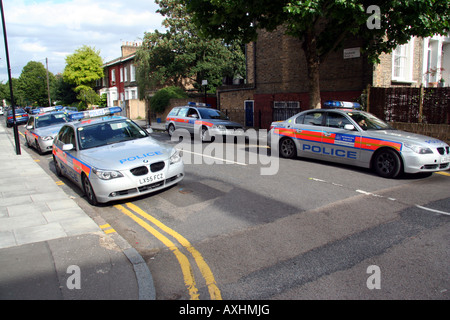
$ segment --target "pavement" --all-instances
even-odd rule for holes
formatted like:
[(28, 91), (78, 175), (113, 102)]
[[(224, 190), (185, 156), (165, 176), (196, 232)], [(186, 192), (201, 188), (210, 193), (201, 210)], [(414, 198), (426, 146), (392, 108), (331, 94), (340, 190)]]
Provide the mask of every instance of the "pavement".
[[(68, 195), (55, 182), (31, 157), (28, 150), (21, 144), (21, 154), (17, 155), (13, 135), (5, 125), (3, 117), (0, 117), (0, 296), (0, 300), (155, 300), (155, 290), (152, 276), (145, 262), (138, 252), (124, 239), (116, 233), (108, 233), (108, 224), (99, 216), (91, 217)], [(155, 123), (155, 130), (162, 130), (164, 125)]]

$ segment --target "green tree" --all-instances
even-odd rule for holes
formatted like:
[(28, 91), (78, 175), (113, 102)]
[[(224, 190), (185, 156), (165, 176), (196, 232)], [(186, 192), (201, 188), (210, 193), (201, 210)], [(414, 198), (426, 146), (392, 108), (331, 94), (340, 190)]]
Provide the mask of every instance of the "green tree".
[(412, 36), (426, 37), (435, 34), (444, 34), (450, 30), (450, 2), (446, 0), (319, 0), (253, 0), (249, 1), (233, 0), (180, 0), (187, 5), (187, 12), (192, 15), (192, 20), (200, 29), (203, 36), (228, 40), (241, 39), (246, 43), (257, 39), (258, 29), (272, 31), (280, 27), (284, 27), (285, 33), (299, 39), (306, 58), (311, 108), (320, 107), (320, 88), (319, 69), (330, 53), (341, 47), (344, 41), (353, 38), (358, 38), (364, 41), (362, 50), (369, 60), (376, 63), (380, 54), (391, 52), (397, 45), (407, 43)]
[(55, 84), (52, 91), (52, 99), (56, 104), (61, 105), (68, 106), (72, 105), (78, 101), (76, 96), (77, 96), (74, 90), (75, 86), (64, 81), (63, 76), (59, 74), (55, 76)]
[(176, 99), (187, 98), (187, 94), (182, 89), (178, 87), (170, 86), (171, 87), (166, 87), (159, 90), (153, 95), (150, 101), (151, 110), (155, 113), (163, 113), (170, 102), (170, 99)]
[(75, 51), (75, 53), (66, 57), (66, 66), (63, 73), (63, 77), (64, 81), (75, 86), (74, 91), (78, 94), (76, 98), (84, 103), (86, 108), (90, 104), (94, 104), (99, 101), (99, 97), (94, 90), (95, 82), (103, 77), (104, 73), (102, 68), (103, 62), (100, 56), (100, 52), (88, 46), (83, 46)]
[(221, 85), (223, 77), (233, 77), (238, 75), (245, 76), (245, 57), (239, 41), (231, 41), (227, 43), (217, 39), (203, 39), (198, 36), (196, 28), (191, 22), (190, 16), (186, 12), (184, 4), (179, 0), (156, 0), (155, 2), (160, 5), (159, 13), (166, 17), (163, 24), (168, 30), (164, 33), (157, 31), (145, 34), (142, 47), (136, 52), (137, 76), (141, 98), (148, 92), (164, 86), (177, 86), (182, 87), (185, 80), (190, 79), (197, 90), (202, 90), (202, 80), (208, 80), (208, 91), (214, 92), (216, 87)]
[[(47, 71), (44, 65), (40, 62), (30, 61), (23, 69), (19, 78), (17, 87), (18, 91), (17, 94), (18, 94), (17, 98), (19, 98), (21, 94), (25, 98), (28, 103), (35, 106), (49, 106), (49, 102), (47, 80)], [(52, 87), (54, 82), (54, 75), (49, 71), (49, 81)], [(14, 93), (15, 99), (16, 97), (16, 93)]]

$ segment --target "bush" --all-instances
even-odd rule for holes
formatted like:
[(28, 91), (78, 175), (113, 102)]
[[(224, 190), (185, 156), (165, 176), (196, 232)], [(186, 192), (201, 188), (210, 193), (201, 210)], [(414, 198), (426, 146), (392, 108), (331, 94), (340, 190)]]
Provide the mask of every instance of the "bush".
[(156, 92), (150, 100), (151, 110), (155, 113), (163, 113), (169, 104), (170, 99), (178, 99), (187, 98), (187, 94), (181, 88), (172, 86), (173, 87), (167, 87), (160, 90)]

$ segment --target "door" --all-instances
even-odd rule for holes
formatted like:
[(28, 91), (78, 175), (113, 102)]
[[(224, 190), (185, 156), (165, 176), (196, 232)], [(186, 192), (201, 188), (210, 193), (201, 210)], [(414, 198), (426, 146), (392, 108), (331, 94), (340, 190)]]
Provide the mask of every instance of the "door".
[(245, 114), (245, 126), (248, 127), (253, 127), (254, 125), (254, 102), (253, 100), (249, 100), (244, 102)]
[(351, 121), (344, 115), (336, 112), (327, 112), (322, 140), (323, 149), (322, 150), (323, 155), (329, 160), (335, 162), (353, 164), (360, 160), (360, 148), (355, 146), (355, 142), (360, 135), (358, 131), (353, 131), (344, 129), (344, 126), (349, 124), (352, 125)]
[(294, 129), (293, 132), (299, 155), (302, 156), (320, 159), (323, 155), (322, 137), (323, 133), (323, 124), (325, 116), (323, 111), (312, 111), (300, 114), (297, 118), (288, 124), (288, 128)]

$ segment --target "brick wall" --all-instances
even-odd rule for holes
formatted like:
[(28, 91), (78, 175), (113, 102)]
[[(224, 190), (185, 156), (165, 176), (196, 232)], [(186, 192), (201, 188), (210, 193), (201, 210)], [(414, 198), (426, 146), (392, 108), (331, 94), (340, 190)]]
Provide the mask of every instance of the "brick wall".
[(406, 86), (419, 87), (423, 80), (423, 76), (424, 72), (423, 67), (423, 44), (424, 42), (422, 38), (414, 38), (413, 59), (414, 60), (413, 65), (412, 78), (413, 82), (400, 82), (392, 81), (392, 54), (381, 54), (379, 58), (380, 58), (380, 63), (374, 66), (373, 79), (372, 85), (375, 87), (385, 87), (402, 86)]
[[(269, 93), (292, 92), (308, 92), (307, 69), (305, 57), (301, 45), (300, 41), (296, 38), (284, 35), (284, 30), (281, 28), (273, 32), (260, 32), (256, 46), (256, 93), (264, 94)], [(356, 58), (344, 59), (343, 52), (344, 48), (352, 48), (359, 47), (359, 42), (355, 40), (345, 43), (344, 47), (330, 54), (328, 58), (321, 66), (320, 72), (321, 86), (321, 91), (342, 91), (363, 90), (371, 79), (372, 69), (368, 66), (367, 59), (363, 56)], [(252, 65), (249, 65), (249, 69), (252, 69)]]

